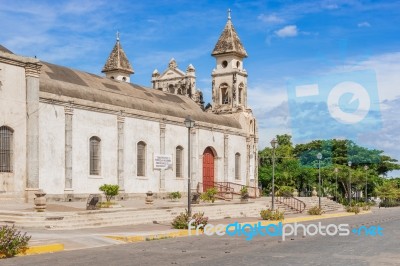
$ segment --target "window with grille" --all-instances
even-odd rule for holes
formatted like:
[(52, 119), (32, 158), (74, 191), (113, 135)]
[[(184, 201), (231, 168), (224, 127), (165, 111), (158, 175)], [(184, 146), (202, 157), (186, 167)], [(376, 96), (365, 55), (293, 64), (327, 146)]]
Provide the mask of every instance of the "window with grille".
[(90, 138), (90, 175), (100, 175), (101, 163), (101, 142), (100, 138), (94, 136)]
[(176, 177), (183, 177), (182, 173), (183, 161), (183, 148), (180, 146), (179, 145), (176, 149)]
[(0, 129), (0, 172), (12, 172), (13, 170), (13, 130), (10, 128), (6, 126), (1, 126)]
[(236, 153), (235, 156), (235, 179), (240, 179), (240, 170), (241, 172), (240, 167), (241, 167), (240, 162), (241, 164), (240, 159), (240, 153)]
[(146, 161), (146, 143), (145, 143), (141, 141), (137, 145), (137, 176), (145, 176)]

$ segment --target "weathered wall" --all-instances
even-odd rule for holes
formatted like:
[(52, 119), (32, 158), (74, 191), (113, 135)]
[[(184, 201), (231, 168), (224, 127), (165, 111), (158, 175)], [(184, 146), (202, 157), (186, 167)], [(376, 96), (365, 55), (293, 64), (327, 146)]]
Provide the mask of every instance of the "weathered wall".
[[(95, 112), (77, 109), (74, 109), (73, 122), (73, 131), (72, 135), (73, 141), (73, 148), (72, 152), (73, 156), (72, 169), (72, 188), (75, 193), (99, 193), (98, 188), (105, 183), (117, 184), (117, 125), (117, 117), (114, 115)], [(89, 141), (92, 136), (98, 136), (101, 140), (101, 166), (100, 175), (90, 175), (89, 153), (90, 149)]]
[(0, 79), (1, 83), (0, 94), (0, 126), (8, 126), (14, 130), (13, 137), (13, 173), (0, 173), (0, 196), (9, 197), (17, 197), (22, 198), (24, 192), (26, 180), (26, 119), (27, 115), (26, 110), (26, 89), (25, 70), (23, 67), (2, 63), (0, 61)]
[[(125, 174), (124, 173), (125, 181), (125, 189), (126, 193), (144, 193), (150, 190), (153, 191), (158, 191), (158, 183), (159, 177), (158, 172), (153, 171), (153, 157), (155, 152), (159, 154), (160, 144), (160, 134), (159, 123), (154, 121), (148, 121), (140, 119), (136, 119), (127, 117), (125, 120)], [(146, 142), (146, 165), (145, 176), (137, 176), (137, 143), (141, 141)]]
[(64, 107), (60, 106), (43, 103), (40, 103), (39, 118), (39, 160), (40, 172), (39, 187), (49, 194), (62, 194), (64, 191), (64, 183), (65, 173), (64, 169), (65, 165), (65, 155), (64, 151), (65, 147), (65, 120)]

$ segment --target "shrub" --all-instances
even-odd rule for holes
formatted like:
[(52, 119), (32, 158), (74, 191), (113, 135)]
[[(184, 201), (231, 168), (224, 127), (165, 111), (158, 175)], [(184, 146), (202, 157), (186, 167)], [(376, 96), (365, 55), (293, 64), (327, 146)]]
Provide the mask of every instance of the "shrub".
[(293, 192), (293, 188), (288, 186), (281, 186), (277, 192), (276, 191), (277, 195), (277, 196), (290, 197), (294, 194), (292, 194)]
[(322, 215), (323, 212), (322, 208), (317, 207), (319, 206), (315, 206), (313, 207), (308, 210), (308, 214), (311, 215)]
[(169, 193), (168, 197), (171, 199), (180, 199), (182, 196), (180, 192), (178, 191), (174, 192)]
[(353, 213), (358, 214), (360, 211), (360, 207), (356, 205), (354, 206), (347, 206), (346, 209), (347, 212), (355, 212)]
[(14, 228), (14, 224), (12, 227), (6, 225), (1, 227), (0, 228), (0, 258), (7, 258), (12, 257), (20, 253), (24, 253), (28, 247), (28, 243), (32, 236), (26, 236), (26, 233), (22, 234), (21, 232)]
[(363, 211), (367, 211), (370, 210), (370, 205), (369, 203), (361, 202), (356, 205), (361, 208)]
[(247, 186), (243, 186), (245, 187), (242, 187), (240, 191), (241, 197), (243, 199), (248, 199), (249, 197), (248, 189)]
[(362, 210), (365, 211), (371, 210), (370, 209), (370, 205), (368, 204), (364, 204), (366, 205), (362, 206)]
[(188, 224), (192, 219), (196, 220), (191, 224), (196, 227), (201, 224), (203, 224), (203, 226), (200, 230), (204, 230), (203, 228), (208, 222), (208, 217), (204, 217), (204, 212), (200, 212), (193, 214), (191, 218), (190, 218), (187, 210), (184, 210), (186, 211), (181, 213), (176, 217), (175, 217), (171, 224), (173, 228), (178, 229), (188, 229)]
[(186, 211), (181, 213), (177, 216), (174, 219), (171, 224), (173, 228), (178, 229), (186, 229), (188, 228), (189, 216), (187, 210)]
[(119, 186), (117, 185), (105, 184), (101, 186), (100, 186), (99, 190), (103, 192), (105, 192), (104, 193), (106, 197), (107, 202), (111, 202), (110, 201), (114, 196), (118, 195), (119, 191)]
[(279, 210), (272, 211), (271, 209), (267, 209), (265, 210), (261, 210), (260, 215), (263, 220), (283, 220), (284, 218), (284, 212), (280, 212)]
[(200, 197), (201, 200), (209, 202), (210, 200), (213, 204), (215, 200), (215, 196), (218, 192), (219, 191), (215, 188), (208, 188), (206, 192), (201, 194)]

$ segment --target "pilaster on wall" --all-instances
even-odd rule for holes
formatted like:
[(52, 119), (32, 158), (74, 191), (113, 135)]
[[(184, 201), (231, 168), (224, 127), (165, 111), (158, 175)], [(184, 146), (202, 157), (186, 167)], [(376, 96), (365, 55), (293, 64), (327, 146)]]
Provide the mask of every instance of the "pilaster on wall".
[(125, 119), (123, 111), (120, 111), (119, 115), (117, 117), (118, 137), (118, 155), (117, 153), (118, 159), (118, 163), (117, 178), (119, 189), (119, 191), (123, 192), (125, 191), (124, 184), (124, 131)]
[(229, 181), (228, 171), (229, 167), (228, 169), (229, 163), (228, 165), (229, 151), (229, 136), (228, 134), (224, 134), (224, 182), (228, 182)]
[(249, 186), (250, 186), (250, 155), (251, 149), (250, 151), (251, 144), (251, 140), (248, 136), (248, 138), (246, 138), (246, 185)]
[(254, 157), (255, 163), (254, 161), (255, 167), (254, 166), (255, 170), (254, 168), (255, 174), (254, 172), (255, 179), (255, 183), (258, 187), (259, 178), (258, 180), (258, 166), (259, 162), (258, 155), (258, 139), (256, 136), (254, 139), (254, 149), (255, 159)]
[[(165, 154), (165, 141), (166, 125), (163, 121), (159, 124), (160, 128), (160, 154)], [(165, 170), (163, 169), (160, 170), (159, 179), (159, 186), (160, 192), (164, 192), (165, 190)]]
[(64, 107), (65, 115), (65, 184), (64, 193), (68, 194), (72, 192), (72, 149), (73, 151), (72, 142), (72, 137), (73, 131), (72, 133), (73, 111), (73, 103), (71, 102), (70, 101), (68, 105)]
[(194, 163), (196, 160), (195, 145), (196, 141), (196, 132), (197, 132), (196, 128), (191, 128), (190, 132), (191, 136), (190, 135), (191, 140), (190, 147), (190, 155), (191, 173), (191, 190), (193, 190), (197, 188), (197, 183), (193, 181), (196, 179), (196, 168)]
[(27, 127), (26, 137), (27, 137), (27, 154), (26, 177), (27, 175), (26, 184), (26, 200), (29, 201), (33, 198), (33, 192), (39, 188), (39, 80), (40, 70), (42, 65), (38, 62), (27, 62), (25, 65), (26, 91)]

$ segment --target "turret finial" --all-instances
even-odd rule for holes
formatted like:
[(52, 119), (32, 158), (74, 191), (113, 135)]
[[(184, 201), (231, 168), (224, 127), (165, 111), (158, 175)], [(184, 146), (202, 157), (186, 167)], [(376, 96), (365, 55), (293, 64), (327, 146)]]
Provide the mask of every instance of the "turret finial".
[(227, 10), (228, 14), (228, 20), (231, 20), (231, 9), (230, 8)]
[(120, 35), (119, 31), (117, 31), (116, 36), (116, 40), (119, 41), (120, 39)]

